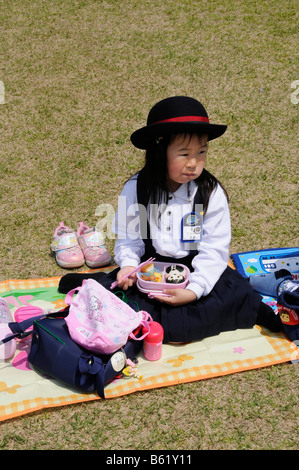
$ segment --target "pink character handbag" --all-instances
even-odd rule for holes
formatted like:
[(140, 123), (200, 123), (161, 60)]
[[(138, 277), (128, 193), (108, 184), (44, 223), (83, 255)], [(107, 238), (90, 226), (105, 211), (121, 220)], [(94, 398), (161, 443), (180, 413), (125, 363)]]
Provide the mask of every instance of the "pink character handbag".
[[(66, 304), (70, 306), (68, 315), (65, 319), (71, 338), (78, 344), (88, 350), (98, 354), (111, 354), (124, 346), (130, 338), (140, 341), (146, 337), (150, 330), (151, 317), (146, 311), (140, 311), (136, 312), (133, 308), (93, 279), (88, 279), (83, 281), (82, 286), (72, 290), (67, 294), (65, 300)], [(137, 338), (134, 334), (134, 330), (143, 325), (143, 335)], [(74, 296), (77, 290), (79, 292)]]

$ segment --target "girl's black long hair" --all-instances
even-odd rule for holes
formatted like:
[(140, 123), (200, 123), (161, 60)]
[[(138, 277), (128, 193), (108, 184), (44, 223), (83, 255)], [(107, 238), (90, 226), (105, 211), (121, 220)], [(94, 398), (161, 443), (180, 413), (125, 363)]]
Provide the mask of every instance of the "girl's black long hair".
[[(145, 175), (147, 195), (147, 200), (154, 204), (160, 205), (168, 203), (169, 195), (169, 189), (167, 185), (167, 164), (166, 151), (172, 136), (164, 137), (155, 142), (146, 150), (145, 159), (145, 164), (143, 170)], [(202, 201), (204, 214), (206, 212), (211, 194), (218, 184), (221, 186), (228, 200), (228, 193), (218, 179), (205, 169), (204, 169), (199, 177), (194, 180), (198, 186), (200, 194), (200, 200)]]

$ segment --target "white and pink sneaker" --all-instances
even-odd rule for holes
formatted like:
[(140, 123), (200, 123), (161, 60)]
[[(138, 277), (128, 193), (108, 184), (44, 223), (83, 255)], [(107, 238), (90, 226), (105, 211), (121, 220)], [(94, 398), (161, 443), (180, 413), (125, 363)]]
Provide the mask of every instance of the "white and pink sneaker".
[(83, 222), (80, 222), (77, 232), (77, 237), (84, 256), (86, 265), (92, 268), (95, 268), (107, 265), (111, 262), (111, 258), (110, 254), (104, 245), (104, 239), (101, 233), (96, 230), (95, 227), (90, 228), (84, 225)]
[(56, 261), (58, 265), (64, 268), (76, 268), (82, 266), (84, 263), (84, 256), (82, 251), (79, 245), (78, 240), (76, 234), (73, 229), (65, 226), (63, 222), (60, 222), (54, 233), (53, 240), (51, 244), (51, 251), (55, 253)]

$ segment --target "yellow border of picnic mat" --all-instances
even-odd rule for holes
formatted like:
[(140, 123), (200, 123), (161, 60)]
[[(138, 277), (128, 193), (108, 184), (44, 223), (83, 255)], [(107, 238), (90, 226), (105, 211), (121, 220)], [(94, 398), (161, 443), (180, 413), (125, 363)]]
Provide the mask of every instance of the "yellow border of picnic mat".
[[(137, 371), (142, 378), (133, 377), (116, 379), (105, 387), (105, 395), (107, 399), (119, 397), (130, 393), (217, 377), (243, 371), (255, 369), (299, 359), (299, 349), (282, 334), (274, 333), (256, 326), (254, 328), (222, 333), (220, 335), (203, 340), (182, 345), (163, 345), (162, 359), (154, 362), (146, 361), (141, 354), (138, 360)], [(16, 367), (19, 348), (15, 356), (0, 365), (0, 422), (39, 410), (99, 399), (96, 394), (85, 394), (77, 393), (54, 380), (44, 376), (30, 369), (27, 362), (27, 367)], [(27, 280), (11, 280), (0, 282), (0, 295), (9, 292), (16, 297), (21, 290), (23, 298), (27, 298), (25, 294), (30, 294), (30, 290), (56, 288), (61, 277)], [(43, 308), (48, 307), (47, 303), (32, 300), (32, 305), (39, 305)], [(65, 298), (57, 290), (58, 297)], [(116, 267), (109, 267), (107, 271)]]

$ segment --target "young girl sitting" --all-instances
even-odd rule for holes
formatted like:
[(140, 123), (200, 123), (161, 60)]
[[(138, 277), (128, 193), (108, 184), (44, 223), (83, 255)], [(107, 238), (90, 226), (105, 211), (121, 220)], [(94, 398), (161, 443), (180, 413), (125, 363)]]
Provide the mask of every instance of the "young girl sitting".
[[(128, 298), (137, 302), (140, 308), (146, 311), (164, 327), (164, 342), (184, 342), (202, 339), (225, 331), (252, 327), (256, 322), (276, 331), (280, 331), (273, 310), (261, 301), (261, 296), (253, 290), (249, 282), (228, 266), (231, 231), (227, 193), (218, 180), (204, 168), (206, 160), (209, 141), (219, 137), (226, 131), (226, 126), (210, 123), (206, 110), (200, 102), (190, 97), (176, 96), (161, 100), (150, 110), (146, 125), (132, 134), (131, 141), (135, 147), (146, 150), (144, 168), (127, 181), (121, 193), (122, 200), (126, 202), (126, 211), (117, 212), (114, 226), (117, 237), (115, 245), (115, 260), (120, 268), (107, 275), (103, 273), (67, 275), (62, 278), (59, 290), (64, 292), (79, 285), (85, 277), (93, 277), (108, 289), (114, 279), (118, 281), (117, 291), (121, 288), (127, 291)], [(190, 269), (190, 281), (186, 288), (169, 289), (150, 298), (136, 287), (137, 273), (126, 276), (148, 257), (153, 257), (158, 261), (183, 264)], [(187, 223), (189, 216), (195, 221), (191, 233)]]

